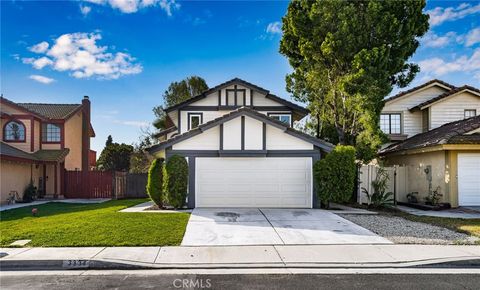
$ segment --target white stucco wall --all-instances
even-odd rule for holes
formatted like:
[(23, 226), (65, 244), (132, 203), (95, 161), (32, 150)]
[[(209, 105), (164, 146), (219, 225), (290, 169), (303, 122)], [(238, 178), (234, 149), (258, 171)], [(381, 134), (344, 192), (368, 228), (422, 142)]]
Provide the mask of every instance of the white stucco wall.
[(223, 146), (224, 150), (240, 150), (241, 148), (241, 117), (238, 117), (234, 119), (224, 123), (223, 128), (223, 135), (224, 139), (223, 142)]
[(263, 148), (263, 123), (259, 121), (249, 117), (245, 117), (245, 150), (262, 150)]
[(210, 129), (200, 134), (173, 145), (172, 148), (174, 150), (219, 150), (219, 127), (217, 126)]
[(298, 138), (287, 134), (281, 130), (270, 125), (267, 125), (266, 136), (266, 146), (267, 150), (313, 150), (313, 145)]

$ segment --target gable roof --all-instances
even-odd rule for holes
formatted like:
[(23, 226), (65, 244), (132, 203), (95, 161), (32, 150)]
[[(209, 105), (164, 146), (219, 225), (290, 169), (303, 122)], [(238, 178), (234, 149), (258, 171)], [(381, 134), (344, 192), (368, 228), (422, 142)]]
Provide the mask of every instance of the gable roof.
[(56, 104), (34, 103), (17, 103), (17, 105), (21, 106), (29, 111), (34, 112), (46, 118), (51, 119), (67, 119), (81, 108), (83, 104)]
[(407, 90), (401, 92), (393, 96), (386, 99), (385, 98), (385, 102), (389, 102), (414, 92), (435, 84), (436, 85), (440, 87), (448, 89), (448, 90), (455, 89), (456, 87), (448, 83), (441, 80), (435, 79), (434, 79), (425, 83)]
[(230, 80), (211, 88), (200, 94), (182, 102), (164, 109), (166, 113), (179, 109), (188, 105), (204, 98), (208, 95), (222, 88), (227, 87), (233, 84), (240, 84), (245, 86), (250, 87), (259, 92), (264, 93), (266, 97), (281, 103), (284, 105), (289, 107), (301, 113), (306, 115), (309, 111), (307, 109), (293, 103), (289, 101), (279, 97), (272, 94), (268, 90), (246, 81), (239, 78), (234, 78)]
[(196, 128), (175, 136), (158, 144), (152, 146), (147, 150), (151, 153), (153, 153), (166, 148), (172, 145), (197, 135), (202, 133), (207, 130), (221, 124), (240, 116), (248, 116), (283, 130), (288, 134), (294, 136), (321, 148), (329, 153), (334, 147), (334, 145), (330, 143), (294, 129), (290, 127), (282, 122), (267, 116), (252, 109), (247, 107), (241, 107), (213, 120), (202, 124)]
[(438, 96), (428, 100), (409, 109), (409, 111), (413, 111), (422, 109), (431, 105), (448, 97), (461, 92), (469, 90), (478, 93), (480, 96), (480, 90), (474, 87), (467, 85), (465, 85), (461, 87), (457, 87)]
[(380, 155), (385, 155), (395, 152), (428, 147), (437, 145), (450, 144), (480, 144), (480, 133), (468, 134), (467, 133), (480, 128), (480, 115), (474, 117), (445, 124), (442, 126), (426, 132), (415, 135), (399, 143), (393, 144), (380, 151)]
[(55, 150), (39, 150), (34, 153), (25, 152), (10, 145), (0, 140), (0, 157), (8, 159), (9, 157), (18, 160), (22, 160), (31, 162), (35, 161), (54, 162), (58, 162), (63, 160), (69, 153), (69, 149), (67, 148)]

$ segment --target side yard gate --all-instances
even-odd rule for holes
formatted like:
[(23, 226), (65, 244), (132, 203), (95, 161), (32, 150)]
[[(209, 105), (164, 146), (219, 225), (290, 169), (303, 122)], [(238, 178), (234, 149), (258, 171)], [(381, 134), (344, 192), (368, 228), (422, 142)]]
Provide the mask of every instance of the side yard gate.
[(78, 171), (66, 171), (64, 172), (63, 187), (63, 193), (66, 198), (112, 198), (116, 199), (125, 198), (140, 198), (147, 197), (146, 190), (147, 174), (133, 174), (126, 172), (100, 171), (90, 171), (86, 172)]

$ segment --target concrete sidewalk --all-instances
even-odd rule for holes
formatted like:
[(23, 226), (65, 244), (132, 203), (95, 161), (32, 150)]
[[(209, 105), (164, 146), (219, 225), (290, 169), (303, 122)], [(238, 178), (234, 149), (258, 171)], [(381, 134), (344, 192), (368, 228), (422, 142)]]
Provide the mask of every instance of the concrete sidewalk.
[(446, 263), (465, 263), (470, 266), (480, 267), (480, 246), (407, 245), (278, 245), (273, 246), (233, 246), (211, 247), (96, 247), (74, 248), (0, 248), (0, 266), (3, 270), (14, 270), (37, 269), (48, 270), (67, 269), (169, 269), (248, 268), (365, 268), (388, 267), (399, 268), (432, 265)]

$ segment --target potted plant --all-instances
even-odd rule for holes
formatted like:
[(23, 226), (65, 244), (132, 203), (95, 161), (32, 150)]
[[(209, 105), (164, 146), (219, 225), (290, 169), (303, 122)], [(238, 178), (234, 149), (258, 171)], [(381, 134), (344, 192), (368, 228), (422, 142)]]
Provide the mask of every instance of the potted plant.
[(419, 192), (411, 192), (407, 194), (407, 197), (408, 203), (418, 203), (418, 197), (417, 199), (418, 193)]
[(425, 204), (433, 206), (437, 206), (439, 203), (439, 202), (443, 195), (440, 192), (440, 186), (436, 186), (438, 187), (434, 190), (429, 192), (428, 196), (426, 197), (425, 198)]

